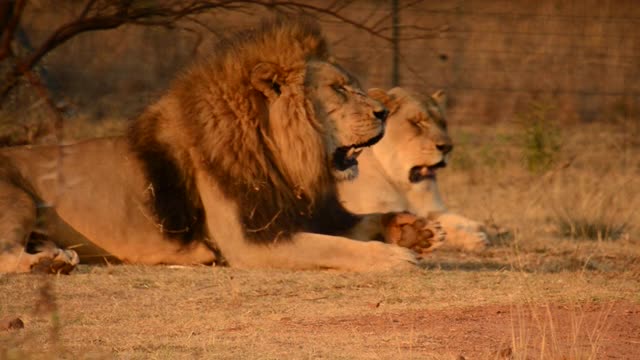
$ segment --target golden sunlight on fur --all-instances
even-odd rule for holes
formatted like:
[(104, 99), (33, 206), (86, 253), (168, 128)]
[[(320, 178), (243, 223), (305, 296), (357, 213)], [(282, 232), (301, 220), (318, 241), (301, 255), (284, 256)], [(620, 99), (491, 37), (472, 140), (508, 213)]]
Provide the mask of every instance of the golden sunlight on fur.
[[(438, 188), (436, 173), (439, 169), (446, 166), (447, 158), (453, 146), (447, 131), (445, 112), (445, 94), (439, 91), (420, 102), (416, 96), (401, 88), (395, 88), (387, 92), (380, 89), (372, 89), (368, 92), (372, 97), (381, 101), (390, 109), (386, 132), (382, 140), (370, 148), (364, 150), (360, 158), (359, 177), (352, 182), (339, 182), (339, 192), (342, 203), (350, 211), (359, 214), (408, 212), (420, 217), (439, 222), (446, 235), (444, 245), (467, 250), (483, 249), (488, 243), (488, 239), (480, 223), (448, 211), (441, 198)], [(360, 238), (370, 238), (383, 231), (379, 222), (364, 234), (359, 234)]]
[(0, 149), (0, 155), (7, 158), (0, 165), (0, 246), (3, 272), (26, 272), (38, 268), (43, 261), (63, 264), (43, 267), (50, 272), (69, 271), (79, 262), (118, 261), (143, 264), (225, 264), (242, 268), (333, 269), (366, 271), (408, 267), (415, 261), (414, 253), (404, 248), (378, 242), (362, 242), (339, 237), (358, 220), (346, 212), (337, 199), (335, 179), (348, 179), (356, 176), (360, 148), (376, 143), (382, 136), (387, 108), (366, 94), (351, 75), (330, 61), (325, 39), (316, 24), (304, 21), (275, 20), (222, 41), (211, 57), (204, 59), (175, 80), (170, 89), (135, 120), (127, 136), (91, 140), (71, 145)]

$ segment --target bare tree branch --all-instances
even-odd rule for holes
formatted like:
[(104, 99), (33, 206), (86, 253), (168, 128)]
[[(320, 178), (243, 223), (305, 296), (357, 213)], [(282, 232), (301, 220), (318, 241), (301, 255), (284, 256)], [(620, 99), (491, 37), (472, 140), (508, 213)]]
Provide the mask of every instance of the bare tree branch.
[(19, 24), (26, 1), (27, 0), (16, 0), (15, 2), (7, 1), (3, 4), (2, 12), (5, 18), (8, 18), (6, 25), (1, 28), (2, 36), (0, 40), (0, 62), (12, 54), (11, 47), (11, 43), (16, 29)]
[[(82, 9), (74, 19), (59, 27), (34, 51), (23, 57), (15, 59), (14, 64), (0, 87), (0, 98), (4, 98), (18, 82), (18, 80), (28, 72), (47, 54), (70, 39), (85, 32), (114, 29), (126, 24), (150, 26), (176, 27), (178, 22), (185, 21), (196, 23), (195, 16), (217, 9), (241, 11), (252, 6), (264, 7), (268, 9), (310, 13), (327, 17), (352, 26), (382, 40), (389, 42), (394, 41), (388, 33), (388, 27), (378, 28), (382, 20), (377, 20), (373, 27), (366, 24), (368, 17), (361, 21), (343, 14), (353, 0), (336, 0), (323, 6), (311, 2), (278, 0), (159, 0), (150, 2), (139, 0), (86, 0)], [(15, 28), (18, 26), (25, 0), (15, 0), (15, 2), (0, 0), (0, 16), (7, 4), (14, 4), (12, 18), (4, 28), (0, 28), (2, 32), (2, 41), (0, 45), (0, 61), (8, 55)], [(423, 36), (418, 32), (424, 32), (430, 38), (435, 30), (416, 26), (411, 29), (418, 31), (410, 39), (419, 38)], [(410, 7), (423, 0), (409, 1)]]
[(84, 8), (78, 17), (80, 19), (84, 19), (87, 15), (92, 9), (93, 6), (97, 0), (88, 0)]

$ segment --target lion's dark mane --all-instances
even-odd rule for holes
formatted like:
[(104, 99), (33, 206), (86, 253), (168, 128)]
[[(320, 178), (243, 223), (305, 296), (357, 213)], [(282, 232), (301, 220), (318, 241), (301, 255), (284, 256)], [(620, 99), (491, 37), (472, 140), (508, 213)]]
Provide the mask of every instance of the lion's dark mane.
[[(176, 80), (168, 93), (133, 122), (129, 134), (130, 147), (140, 162), (153, 191), (149, 206), (168, 237), (185, 243), (202, 237), (205, 229), (204, 209), (193, 179), (195, 166), (184, 154), (192, 147), (201, 152), (205, 167), (226, 196), (238, 203), (238, 215), (247, 238), (258, 243), (284, 241), (301, 231), (335, 234), (345, 231), (358, 222), (359, 218), (348, 213), (340, 204), (336, 196), (335, 181), (331, 176), (328, 162), (311, 197), (296, 191), (296, 185), (290, 183), (277, 165), (275, 153), (266, 145), (268, 133), (268, 116), (264, 116), (265, 100), (262, 94), (251, 87), (248, 75), (257, 62), (268, 62), (276, 64), (285, 70), (304, 68), (304, 64), (310, 59), (328, 59), (326, 43), (317, 24), (306, 21), (287, 21), (278, 19), (225, 40), (215, 49), (213, 58), (206, 59), (192, 68)], [(179, 117), (172, 118), (161, 111), (163, 103), (178, 103)], [(174, 139), (159, 131), (167, 125), (185, 131)]]

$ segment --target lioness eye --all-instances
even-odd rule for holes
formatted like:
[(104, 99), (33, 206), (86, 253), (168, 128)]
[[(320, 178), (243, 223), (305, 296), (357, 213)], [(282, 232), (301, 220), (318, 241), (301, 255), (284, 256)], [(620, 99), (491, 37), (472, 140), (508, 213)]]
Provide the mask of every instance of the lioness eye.
[(423, 132), (427, 130), (428, 126), (422, 122), (417, 119), (411, 119), (409, 120), (412, 125), (412, 127), (418, 134)]

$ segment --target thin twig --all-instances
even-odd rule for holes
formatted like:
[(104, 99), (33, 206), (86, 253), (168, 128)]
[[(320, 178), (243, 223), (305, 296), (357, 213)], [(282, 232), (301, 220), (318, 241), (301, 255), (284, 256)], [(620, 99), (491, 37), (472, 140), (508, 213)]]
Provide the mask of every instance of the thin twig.
[(11, 3), (3, 4), (5, 8), (4, 10), (11, 13), (11, 17), (8, 21), (4, 29), (0, 29), (2, 32), (2, 37), (0, 40), (0, 62), (12, 54), (11, 47), (11, 42), (14, 36), (15, 31), (19, 24), (24, 8), (26, 4), (26, 0), (16, 0), (12, 8)]

